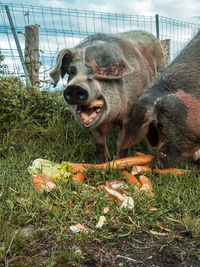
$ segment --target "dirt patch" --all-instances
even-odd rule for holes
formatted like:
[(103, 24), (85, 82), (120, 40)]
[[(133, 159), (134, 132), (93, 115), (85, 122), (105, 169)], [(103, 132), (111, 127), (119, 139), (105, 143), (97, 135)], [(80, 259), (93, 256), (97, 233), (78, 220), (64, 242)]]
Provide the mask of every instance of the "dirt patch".
[(155, 237), (148, 234), (142, 234), (134, 236), (132, 239), (120, 238), (115, 240), (111, 240), (106, 243), (102, 243), (96, 239), (89, 245), (95, 249), (87, 258), (84, 262), (82, 266), (108, 266), (112, 267), (117, 266), (125, 267), (132, 266), (150, 266), (154, 267), (159, 266), (186, 266), (195, 267), (200, 266), (200, 242), (183, 239), (181, 240), (174, 240), (171, 242), (165, 237)]

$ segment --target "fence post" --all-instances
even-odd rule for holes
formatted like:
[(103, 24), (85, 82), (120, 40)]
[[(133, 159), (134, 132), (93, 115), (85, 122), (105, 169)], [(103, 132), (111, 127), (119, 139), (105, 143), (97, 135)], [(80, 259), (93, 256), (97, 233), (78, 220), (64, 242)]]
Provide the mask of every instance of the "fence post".
[(30, 83), (30, 79), (26, 68), (22, 52), (21, 47), (19, 43), (19, 42), (15, 29), (14, 24), (12, 20), (12, 19), (8, 5), (5, 5), (5, 7), (7, 15), (10, 25), (14, 38), (18, 52), (21, 62), (24, 72), (26, 78), (26, 82), (29, 83)]
[(170, 62), (170, 39), (164, 39), (166, 40), (161, 40), (161, 42), (164, 52), (166, 61), (166, 65), (168, 65)]
[(31, 26), (25, 26), (25, 62), (27, 70), (29, 74), (30, 80), (32, 85), (35, 86), (39, 85), (38, 81), (39, 79), (39, 42), (38, 31), (38, 27), (34, 25), (29, 25)]
[(156, 29), (156, 35), (159, 40), (159, 15), (157, 14), (155, 15)]

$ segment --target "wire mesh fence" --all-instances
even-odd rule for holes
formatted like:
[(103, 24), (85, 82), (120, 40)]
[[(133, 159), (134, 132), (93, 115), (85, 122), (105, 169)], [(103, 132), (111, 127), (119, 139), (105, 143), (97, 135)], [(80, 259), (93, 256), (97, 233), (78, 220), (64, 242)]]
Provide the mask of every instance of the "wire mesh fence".
[(161, 40), (166, 39), (170, 39), (170, 55), (172, 60), (186, 44), (195, 34), (199, 30), (200, 24), (191, 23), (165, 17), (159, 16), (157, 22), (155, 16), (146, 16), (127, 14), (112, 13), (96, 12), (84, 10), (55, 8), (39, 6), (0, 3), (0, 34), (1, 38), (0, 47), (0, 52), (5, 58), (3, 63), (7, 66), (3, 73), (7, 75), (15, 75), (19, 76), (24, 75), (24, 73), (16, 45), (6, 11), (5, 6), (8, 5), (18, 39), (23, 53), (25, 49), (25, 26), (32, 25), (37, 25), (39, 32), (39, 53), (40, 61), (39, 76), (41, 80), (49, 80), (49, 69), (55, 64), (57, 53), (62, 49), (68, 47), (73, 47), (79, 43), (82, 39), (92, 34), (99, 33), (116, 33), (130, 30), (141, 29), (152, 33), (158, 36)]

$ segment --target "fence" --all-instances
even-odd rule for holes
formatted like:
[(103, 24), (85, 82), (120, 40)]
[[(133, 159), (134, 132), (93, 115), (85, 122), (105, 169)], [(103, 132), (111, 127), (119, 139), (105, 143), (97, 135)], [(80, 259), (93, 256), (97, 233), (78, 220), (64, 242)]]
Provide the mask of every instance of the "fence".
[(79, 43), (81, 40), (89, 35), (99, 32), (104, 33), (114, 33), (137, 29), (145, 30), (159, 36), (160, 39), (170, 39), (170, 55), (172, 60), (177, 54), (194, 35), (200, 27), (200, 24), (191, 23), (156, 15), (157, 16), (146, 16), (127, 14), (109, 13), (97, 12), (82, 10), (66, 9), (54, 8), (38, 6), (0, 3), (0, 34), (1, 38), (0, 47), (0, 54), (5, 56), (4, 62), (7, 66), (4, 73), (8, 75), (15, 75), (19, 76), (24, 74), (23, 68), (12, 32), (12, 28), (10, 25), (5, 7), (7, 4), (22, 51), (25, 51), (25, 26), (32, 25), (38, 26), (39, 36), (39, 53), (40, 61), (39, 76), (41, 80), (45, 80), (49, 78), (49, 69), (55, 64), (56, 56), (59, 50), (68, 47), (72, 47)]

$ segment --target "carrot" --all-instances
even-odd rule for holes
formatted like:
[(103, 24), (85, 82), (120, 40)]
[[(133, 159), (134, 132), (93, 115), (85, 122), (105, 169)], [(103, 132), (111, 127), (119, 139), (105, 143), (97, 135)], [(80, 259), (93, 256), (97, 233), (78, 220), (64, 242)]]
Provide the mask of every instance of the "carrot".
[(142, 186), (141, 185), (140, 183), (135, 176), (126, 171), (123, 171), (122, 173), (124, 176), (126, 180), (129, 184), (133, 184), (137, 186), (138, 187)]
[(142, 185), (141, 184), (140, 191), (147, 192), (151, 198), (152, 197), (154, 196), (154, 195), (152, 191), (152, 185), (148, 177), (147, 177), (143, 175), (141, 175), (140, 177), (139, 175), (139, 180)]
[(173, 168), (165, 169), (151, 169), (150, 167), (144, 166), (133, 166), (131, 174), (132, 173), (134, 175), (144, 173), (151, 173), (151, 172), (159, 174), (166, 174), (170, 173), (176, 175), (182, 175), (187, 171), (185, 170), (177, 169)]
[(35, 175), (33, 179), (33, 184), (36, 190), (42, 192), (46, 191), (50, 191), (56, 187), (56, 184), (45, 174), (37, 174), (39, 175)]
[(79, 172), (77, 173), (73, 176), (74, 181), (75, 180), (76, 181), (83, 182), (84, 180), (84, 175), (80, 172)]
[(128, 166), (133, 167), (131, 166), (140, 165), (144, 165), (150, 163), (152, 160), (152, 156), (150, 155), (147, 155), (143, 156), (139, 156), (124, 158), (113, 161), (111, 161), (106, 163), (100, 164), (98, 164), (94, 167), (97, 169), (106, 169), (110, 166), (112, 168), (117, 168), (122, 169)]
[(150, 209), (148, 210), (152, 211), (156, 211), (158, 209), (156, 207), (152, 206), (148, 208)]
[(152, 172), (152, 169), (150, 167), (144, 166), (133, 166), (131, 174), (134, 175), (143, 173)]
[(152, 190), (152, 185), (148, 177), (144, 176), (145, 175), (140, 175), (139, 178), (140, 183), (143, 185), (147, 185), (149, 187), (146, 187), (150, 189), (148, 190)]
[(78, 173), (79, 172), (83, 172), (87, 170), (87, 168), (88, 168), (93, 164), (87, 164), (75, 163), (71, 163), (70, 161), (71, 169), (71, 173), (74, 174)]
[(151, 162), (152, 160), (152, 156), (150, 155), (143, 155), (145, 156), (141, 156), (129, 157), (120, 159), (113, 161), (108, 162), (100, 164), (90, 164), (82, 163), (84, 164), (78, 163), (70, 163), (71, 167), (71, 171), (73, 174), (79, 172), (83, 172), (87, 170), (87, 169), (94, 168), (100, 170), (104, 170), (109, 168), (110, 167), (115, 169), (116, 168), (122, 169), (128, 166), (133, 167), (131, 166), (140, 165), (145, 165)]
[(170, 173), (176, 175), (182, 175), (187, 171), (185, 170), (178, 169), (172, 168), (168, 168), (170, 169), (153, 169), (153, 172), (159, 174), (166, 174)]

